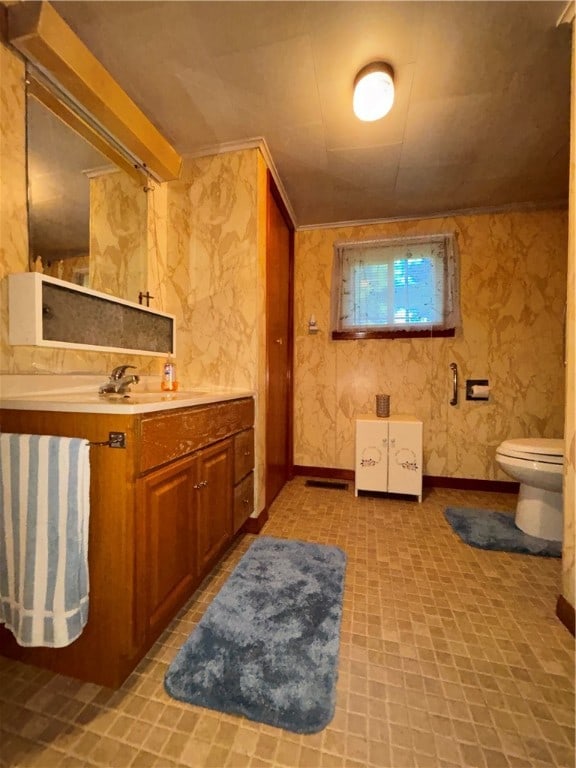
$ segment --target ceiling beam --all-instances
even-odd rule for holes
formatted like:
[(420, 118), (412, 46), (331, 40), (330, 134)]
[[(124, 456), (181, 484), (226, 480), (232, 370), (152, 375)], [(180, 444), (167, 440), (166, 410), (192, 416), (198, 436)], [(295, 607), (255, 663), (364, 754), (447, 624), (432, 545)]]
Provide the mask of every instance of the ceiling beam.
[(566, 5), (559, 17), (556, 26), (566, 23), (571, 23), (574, 21), (576, 10), (576, 5), (575, 0), (569, 0)]
[(159, 180), (168, 181), (180, 177), (181, 157), (48, 2), (23, 2), (8, 7), (8, 35), (10, 43), (15, 48), (65, 91), (115, 139), (133, 155)]
[(27, 82), (27, 95), (35, 98), (68, 126), (85, 139), (104, 156), (130, 176), (139, 184), (146, 184), (146, 176), (137, 168), (127, 160), (125, 154), (118, 151), (96, 130), (67, 105), (56, 97), (52, 89), (43, 84), (40, 80), (28, 73)]

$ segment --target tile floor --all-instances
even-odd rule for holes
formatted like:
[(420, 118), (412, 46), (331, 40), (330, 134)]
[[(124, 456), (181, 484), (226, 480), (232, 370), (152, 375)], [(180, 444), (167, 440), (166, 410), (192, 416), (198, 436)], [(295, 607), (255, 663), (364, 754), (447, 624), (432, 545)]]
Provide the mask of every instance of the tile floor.
[(574, 765), (574, 639), (554, 616), (561, 571), (559, 560), (474, 550), (461, 543), (443, 519), (445, 505), (512, 509), (512, 496), (438, 489), (428, 490), (422, 503), (364, 496), (355, 499), (353, 492), (310, 488), (299, 477), (287, 485), (272, 508), (264, 535), (298, 538), (342, 547), (348, 554), (336, 713), (332, 723), (319, 734), (303, 736), (173, 701), (163, 692), (163, 672), (253, 538), (246, 535), (235, 545), (120, 690), (116, 692), (0, 659), (0, 764), (6, 766), (101, 766), (123, 768), (130, 766), (183, 766), (223, 768), (317, 767), (398, 768), (406, 766), (505, 768)]

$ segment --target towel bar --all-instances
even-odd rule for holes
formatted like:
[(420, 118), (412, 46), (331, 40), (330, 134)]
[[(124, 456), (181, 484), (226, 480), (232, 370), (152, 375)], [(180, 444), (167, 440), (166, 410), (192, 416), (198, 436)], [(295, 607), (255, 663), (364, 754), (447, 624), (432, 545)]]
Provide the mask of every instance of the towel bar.
[(87, 444), (92, 447), (95, 446), (104, 446), (112, 448), (126, 448), (126, 433), (122, 432), (109, 432), (109, 436), (108, 440), (104, 441), (87, 441)]

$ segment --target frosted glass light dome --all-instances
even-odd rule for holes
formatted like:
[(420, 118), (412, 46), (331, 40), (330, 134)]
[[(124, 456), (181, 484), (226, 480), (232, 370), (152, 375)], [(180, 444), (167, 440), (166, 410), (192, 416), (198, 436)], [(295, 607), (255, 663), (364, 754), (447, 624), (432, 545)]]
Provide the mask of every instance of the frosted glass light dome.
[(363, 68), (356, 77), (354, 86), (353, 107), (354, 112), (361, 121), (374, 121), (382, 118), (389, 112), (393, 104), (395, 92), (392, 67), (383, 62), (375, 62)]

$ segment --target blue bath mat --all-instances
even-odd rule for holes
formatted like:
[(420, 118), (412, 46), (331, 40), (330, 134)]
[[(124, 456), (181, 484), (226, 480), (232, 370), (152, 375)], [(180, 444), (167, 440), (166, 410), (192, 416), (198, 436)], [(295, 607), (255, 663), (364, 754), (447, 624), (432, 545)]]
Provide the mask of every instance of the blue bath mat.
[(314, 733), (325, 727), (334, 714), (345, 563), (346, 557), (343, 551), (335, 547), (259, 536), (246, 552), (170, 666), (165, 678), (165, 689), (177, 700), (241, 716), (298, 733)]
[(529, 535), (520, 530), (515, 524), (513, 514), (482, 509), (462, 508), (447, 508), (444, 514), (454, 530), (464, 542), (476, 548), (549, 557), (561, 558), (562, 546), (561, 542), (550, 541)]

